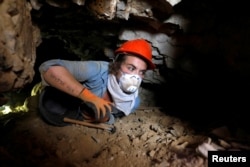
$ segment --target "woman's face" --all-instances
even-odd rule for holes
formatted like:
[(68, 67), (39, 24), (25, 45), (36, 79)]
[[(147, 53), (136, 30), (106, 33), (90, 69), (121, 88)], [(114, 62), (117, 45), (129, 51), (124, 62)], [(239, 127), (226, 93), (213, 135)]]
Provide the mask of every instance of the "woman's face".
[[(121, 63), (120, 70), (124, 73), (131, 74), (135, 74), (139, 75), (142, 79), (143, 78), (147, 69), (147, 65), (145, 61), (137, 57), (131, 55), (130, 57), (130, 55), (126, 55), (125, 60)], [(120, 78), (121, 74), (122, 73), (118, 73), (117, 79), (118, 78)]]

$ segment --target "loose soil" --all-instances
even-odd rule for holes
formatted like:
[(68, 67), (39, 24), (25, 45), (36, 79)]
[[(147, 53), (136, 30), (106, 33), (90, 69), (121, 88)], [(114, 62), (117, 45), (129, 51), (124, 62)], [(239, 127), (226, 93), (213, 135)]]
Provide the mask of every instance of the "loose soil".
[(12, 115), (2, 120), (1, 133), (0, 158), (1, 167), (12, 167), (16, 166), (35, 167), (52, 167), (56, 166), (63, 167), (100, 167), (169, 167), (207, 167), (207, 158), (202, 154), (197, 152), (197, 147), (208, 140), (209, 136), (196, 131), (186, 122), (178, 118), (166, 114), (161, 108), (153, 107), (141, 107), (134, 113), (126, 117), (120, 118), (115, 121), (116, 132), (112, 133), (107, 130), (96, 129), (74, 124), (63, 127), (58, 127), (47, 124), (42, 120), (38, 114), (36, 106), (36, 99), (30, 99), (29, 107), (29, 111)]

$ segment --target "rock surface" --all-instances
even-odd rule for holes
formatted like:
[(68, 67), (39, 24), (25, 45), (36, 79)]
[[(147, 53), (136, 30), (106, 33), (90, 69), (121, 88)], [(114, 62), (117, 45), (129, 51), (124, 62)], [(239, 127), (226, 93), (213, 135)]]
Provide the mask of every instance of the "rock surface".
[(36, 26), (32, 25), (31, 17), (30, 13), (31, 7), (25, 0), (13, 0), (9, 1), (0, 1), (0, 24), (1, 22), (0, 31), (0, 69), (0, 92), (5, 92), (13, 90), (22, 88), (26, 85), (32, 82), (34, 75), (34, 65), (36, 57), (36, 48), (40, 42), (40, 30)]

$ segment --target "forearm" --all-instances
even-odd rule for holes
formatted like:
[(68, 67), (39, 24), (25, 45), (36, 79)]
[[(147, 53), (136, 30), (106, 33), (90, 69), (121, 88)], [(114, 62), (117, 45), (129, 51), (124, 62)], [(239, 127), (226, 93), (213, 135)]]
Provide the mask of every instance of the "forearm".
[(54, 87), (60, 90), (73, 96), (78, 97), (83, 88), (84, 88), (82, 84), (77, 81), (69, 71), (65, 68), (61, 66), (51, 66), (46, 72), (42, 73), (44, 79), (49, 85)]

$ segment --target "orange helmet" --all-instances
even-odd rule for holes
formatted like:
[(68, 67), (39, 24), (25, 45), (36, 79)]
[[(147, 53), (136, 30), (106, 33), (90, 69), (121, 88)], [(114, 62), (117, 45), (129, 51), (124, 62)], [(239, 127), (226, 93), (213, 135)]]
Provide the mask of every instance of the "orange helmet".
[(115, 55), (118, 55), (120, 53), (128, 53), (133, 54), (141, 58), (146, 61), (147, 65), (148, 65), (148, 69), (154, 69), (155, 67), (155, 66), (152, 61), (152, 52), (151, 45), (143, 39), (134, 39), (136, 40), (131, 40), (126, 42), (119, 47), (115, 52)]

